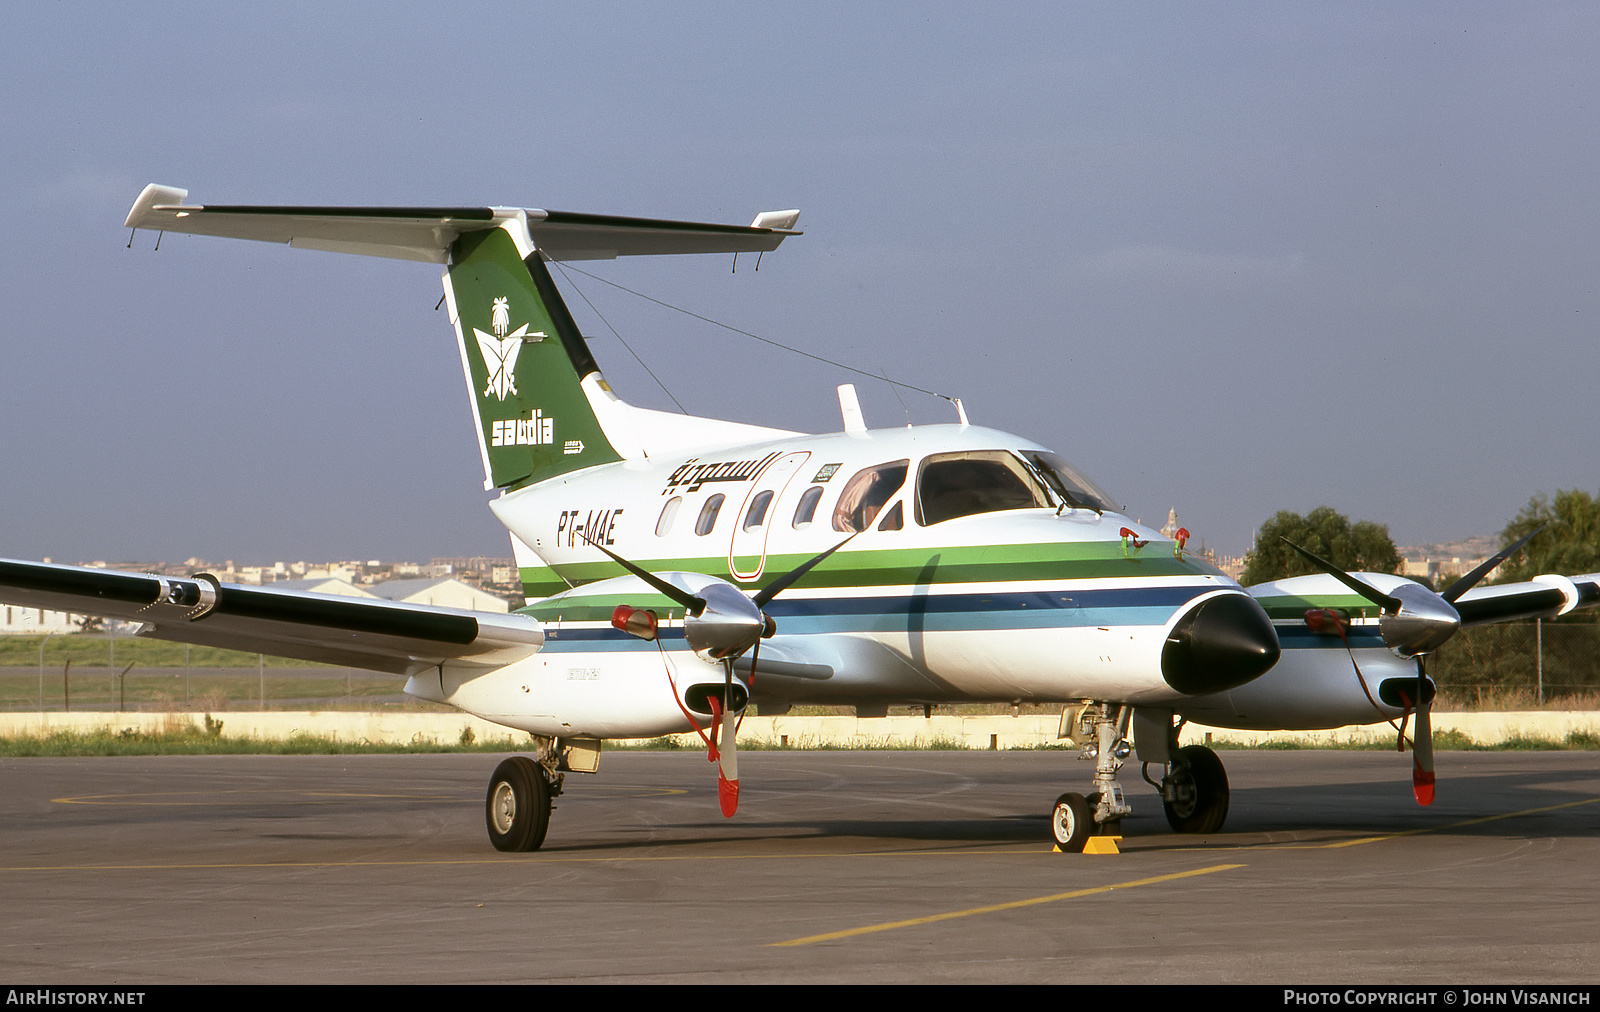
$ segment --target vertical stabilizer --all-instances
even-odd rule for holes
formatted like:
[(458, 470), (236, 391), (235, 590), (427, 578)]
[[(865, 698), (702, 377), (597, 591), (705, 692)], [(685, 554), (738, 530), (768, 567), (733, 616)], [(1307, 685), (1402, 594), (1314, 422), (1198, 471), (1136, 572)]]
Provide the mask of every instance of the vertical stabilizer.
[(608, 390), (597, 366), (528, 233), (526, 220), (519, 215), (492, 229), (464, 234), (451, 247), (451, 262), (445, 276), (445, 290), (470, 392), (486, 476), (485, 488), (509, 488), (544, 480), (562, 473), (622, 459), (605, 434), (584, 388), (587, 383)]

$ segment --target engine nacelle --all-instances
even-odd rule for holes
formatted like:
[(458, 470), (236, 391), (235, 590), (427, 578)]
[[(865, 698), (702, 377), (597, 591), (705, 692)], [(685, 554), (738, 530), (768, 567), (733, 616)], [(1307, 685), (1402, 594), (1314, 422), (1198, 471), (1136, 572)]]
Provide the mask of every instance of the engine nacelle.
[[(1186, 718), (1212, 726), (1256, 730), (1307, 730), (1383, 722), (1400, 717), (1415, 699), (1418, 674), (1417, 660), (1398, 658), (1373, 635), (1361, 635), (1358, 628), (1351, 630), (1352, 651), (1338, 637), (1295, 632), (1280, 625), (1279, 635), (1283, 648), (1279, 662), (1263, 676), (1235, 689), (1183, 701), (1174, 708)], [(1435, 691), (1431, 679), (1424, 679), (1423, 695), (1430, 702)]]
[[(720, 665), (710, 664), (682, 651), (669, 654), (676, 696), (659, 652), (653, 647), (624, 653), (608, 652), (602, 661), (593, 654), (549, 650), (492, 671), (447, 663), (442, 670), (411, 677), (406, 686), (407, 694), (450, 705), (496, 723), (537, 734), (563, 737), (646, 738), (692, 730), (685, 709), (705, 728), (712, 713), (708, 698), (723, 699), (724, 675)], [(736, 677), (733, 684), (734, 713), (748, 705), (749, 689)]]

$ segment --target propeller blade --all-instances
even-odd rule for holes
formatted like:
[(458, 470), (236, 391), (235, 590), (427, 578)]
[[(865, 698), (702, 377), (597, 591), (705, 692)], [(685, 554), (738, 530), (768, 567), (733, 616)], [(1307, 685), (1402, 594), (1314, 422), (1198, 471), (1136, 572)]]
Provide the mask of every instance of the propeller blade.
[(1418, 669), (1416, 718), (1414, 731), (1413, 752), (1414, 765), (1413, 774), (1413, 793), (1419, 805), (1427, 806), (1432, 804), (1435, 794), (1435, 780), (1433, 746), (1431, 734), (1431, 701), (1426, 699), (1425, 657), (1419, 656), (1417, 660)]
[(1456, 581), (1440, 595), (1452, 604), (1473, 587), (1491, 571), (1518, 551), (1545, 528), (1547, 524), (1541, 526), (1502, 550)]
[(1413, 775), (1413, 789), (1415, 798), (1421, 806), (1432, 805), (1435, 795), (1435, 779), (1433, 749), (1431, 734), (1430, 705), (1420, 704), (1416, 712), (1413, 749), (1414, 764)]
[(1397, 598), (1379, 591), (1328, 561), (1314, 554), (1280, 535), (1281, 540), (1314, 564), (1340, 581), (1357, 594), (1391, 613), (1398, 612), (1402, 606), (1402, 602)]
[(737, 763), (736, 728), (732, 705), (733, 687), (733, 660), (724, 661), (725, 675), (725, 691), (720, 716), (720, 729), (719, 733), (720, 749), (718, 777), (718, 795), (720, 808), (725, 817), (731, 818), (738, 810), (739, 788)]
[(735, 737), (734, 715), (724, 709), (722, 716), (721, 744), (718, 777), (718, 793), (720, 808), (725, 817), (731, 818), (737, 811), (740, 791), (737, 764), (737, 749)]
[(754, 596), (753, 601), (757, 608), (762, 608), (780, 593), (787, 589), (808, 572), (835, 552), (842, 548), (862, 532), (857, 531), (836, 545), (817, 555), (781, 576), (764, 587)]
[(690, 613), (698, 616), (706, 608), (706, 601), (675, 586), (610, 551), (585, 534), (584, 539), (590, 546), (598, 549), (614, 561), (667, 597), (688, 609)]

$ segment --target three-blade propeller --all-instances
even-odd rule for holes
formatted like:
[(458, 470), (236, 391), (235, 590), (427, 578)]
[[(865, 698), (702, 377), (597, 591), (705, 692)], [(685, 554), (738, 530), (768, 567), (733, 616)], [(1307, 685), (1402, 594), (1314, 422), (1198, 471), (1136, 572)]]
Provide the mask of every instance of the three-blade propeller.
[(1434, 801), (1435, 779), (1431, 725), (1431, 701), (1426, 692), (1425, 658), (1459, 630), (1462, 618), (1453, 604), (1487, 575), (1544, 529), (1540, 527), (1480, 564), (1440, 594), (1416, 583), (1402, 583), (1389, 595), (1283, 537), (1284, 542), (1323, 571), (1380, 608), (1379, 631), (1385, 645), (1399, 657), (1417, 660), (1417, 675), (1414, 703), (1415, 711), (1413, 789), (1416, 800), (1425, 807)]
[[(724, 815), (730, 818), (737, 810), (739, 795), (736, 735), (737, 715), (743, 704), (736, 705), (734, 686), (734, 662), (747, 651), (753, 651), (750, 678), (753, 687), (761, 640), (776, 634), (776, 622), (763, 610), (768, 603), (853, 539), (859, 531), (768, 583), (751, 597), (727, 582), (714, 577), (695, 595), (638, 566), (586, 537), (587, 542), (657, 591), (685, 608), (684, 632), (687, 645), (705, 659), (720, 662), (725, 670), (722, 700), (710, 699), (713, 727), (707, 758), (719, 764), (718, 785), (719, 804)], [(641, 638), (655, 640), (659, 621), (652, 611), (621, 605), (613, 613), (612, 626)]]

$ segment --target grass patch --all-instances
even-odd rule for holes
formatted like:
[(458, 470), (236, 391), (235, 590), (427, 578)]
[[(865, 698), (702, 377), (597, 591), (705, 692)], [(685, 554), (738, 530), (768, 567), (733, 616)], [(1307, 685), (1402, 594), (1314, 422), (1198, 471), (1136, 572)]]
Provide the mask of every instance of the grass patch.
[(1249, 743), (1229, 738), (1218, 737), (1207, 743), (1208, 747), (1218, 751), (1291, 751), (1314, 750), (1349, 751), (1394, 751), (1393, 740), (1349, 740), (1286, 738)]
[[(841, 744), (814, 740), (807, 737), (791, 738), (789, 742), (767, 740), (740, 744), (741, 750), (754, 751), (969, 751), (968, 747), (961, 741), (943, 735), (928, 739), (917, 738), (909, 741), (890, 738), (870, 739), (851, 744)], [(986, 749), (971, 749), (971, 751), (986, 751)]]
[[(183, 668), (132, 668), (124, 678), (119, 675), (125, 664), (109, 672), (102, 659), (99, 666), (73, 664), (70, 676), (70, 702), (73, 709), (115, 709), (123, 706), (130, 711), (195, 711), (260, 708), (263, 681), (268, 709), (325, 710), (376, 710), (402, 708), (413, 710), (448, 712), (448, 707), (403, 696), (404, 679), (397, 676), (351, 669), (267, 668), (263, 679), (254, 665), (237, 671), (198, 670), (190, 673)], [(36, 671), (0, 671), (0, 711), (32, 711), (39, 707), (40, 680)], [(43, 683), (44, 708), (58, 711), (66, 706), (61, 665), (47, 671)]]
[[(53, 666), (58, 674), (64, 662), (70, 658), (75, 666), (115, 664), (118, 668), (130, 663), (143, 667), (258, 667), (258, 654), (123, 635), (113, 637), (103, 633), (76, 633), (48, 636), (0, 636), (0, 667), (38, 667), (42, 643), (47, 671)], [(269, 656), (266, 662), (268, 667), (328, 667), (317, 663)]]
[(426, 740), (398, 743), (341, 740), (319, 735), (297, 735), (282, 739), (262, 739), (221, 736), (221, 723), (208, 719), (208, 728), (189, 726), (147, 733), (131, 728), (121, 730), (103, 729), (90, 732), (60, 731), (43, 736), (20, 736), (0, 739), (0, 757), (59, 757), (180, 755), (312, 755), (486, 753), (525, 751), (528, 743), (509, 737), (479, 742), (449, 744)]
[(1600, 693), (1588, 690), (1558, 694), (1548, 691), (1541, 702), (1532, 687), (1505, 686), (1471, 690), (1444, 685), (1440, 690), (1432, 708), (1435, 713), (1454, 712), (1600, 711)]
[[(872, 739), (852, 744), (839, 744), (815, 739), (809, 736), (790, 736), (788, 741), (767, 739), (739, 740), (738, 749), (743, 752), (770, 751), (968, 751), (967, 746), (958, 740), (944, 736), (907, 741), (889, 738)], [(688, 744), (674, 735), (659, 738), (606, 743), (607, 750), (665, 751), (703, 750), (706, 746), (697, 740)], [(986, 751), (980, 748), (971, 751)]]
[[(1585, 731), (1571, 731), (1560, 740), (1543, 736), (1516, 734), (1497, 742), (1488, 743), (1478, 742), (1457, 729), (1435, 731), (1433, 738), (1435, 752), (1448, 751), (1507, 752), (1512, 751), (1600, 751), (1600, 735)], [(1216, 739), (1208, 744), (1215, 750), (1289, 751), (1300, 750), (1395, 751), (1395, 738), (1378, 736), (1371, 739), (1352, 741), (1281, 739), (1250, 744), (1230, 739)]]

